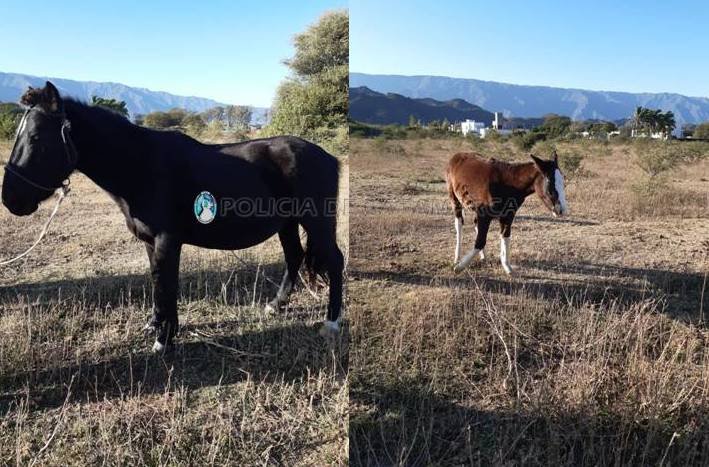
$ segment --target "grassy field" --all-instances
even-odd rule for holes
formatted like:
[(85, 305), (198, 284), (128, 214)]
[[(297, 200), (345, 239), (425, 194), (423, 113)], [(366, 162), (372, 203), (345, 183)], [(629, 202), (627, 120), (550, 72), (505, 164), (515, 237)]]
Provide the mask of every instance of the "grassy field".
[[(316, 333), (324, 317), (326, 293), (316, 299), (305, 291), (295, 292), (290, 306), (282, 313), (267, 317), (261, 307), (273, 296), (285, 266), (277, 238), (242, 252), (219, 252), (188, 247), (183, 251), (179, 305), (182, 328), (175, 352), (164, 357), (149, 353), (152, 342), (140, 332), (151, 311), (151, 296), (145, 248), (126, 229), (122, 215), (109, 197), (82, 175), (73, 175), (71, 191), (45, 240), (25, 260), (0, 268), (0, 464), (46, 465), (340, 465), (348, 463), (348, 354), (346, 329), (340, 342), (329, 345)], [(30, 218), (16, 218), (0, 208), (0, 259), (11, 257), (27, 248), (34, 240), (54, 204), (48, 201)], [(348, 232), (347, 211), (341, 211), (340, 242), (347, 257)], [(348, 190), (347, 162), (344, 158), (341, 188), (344, 197)], [(0, 162), (8, 159), (9, 145), (0, 145)]]
[[(444, 165), (455, 152), (472, 151), (502, 159), (528, 160), (527, 155), (509, 143), (448, 139), (391, 140), (353, 138), (351, 142), (350, 385), (350, 461), (352, 465), (518, 465), (639, 464), (702, 465), (709, 464), (709, 333), (703, 323), (709, 308), (709, 291), (704, 295), (709, 247), (709, 156), (705, 146), (677, 143), (665, 146), (597, 143), (589, 140), (557, 144), (566, 168), (580, 164), (574, 174), (566, 174), (570, 217), (554, 219), (533, 194), (519, 212), (512, 230), (511, 250), (512, 276), (505, 275), (499, 263), (498, 225), (491, 226), (485, 260), (456, 275), (452, 270), (455, 235), (444, 182)], [(678, 154), (676, 167), (649, 181), (647, 155), (657, 150)], [(464, 229), (464, 252), (472, 246), (474, 233), (470, 215)]]

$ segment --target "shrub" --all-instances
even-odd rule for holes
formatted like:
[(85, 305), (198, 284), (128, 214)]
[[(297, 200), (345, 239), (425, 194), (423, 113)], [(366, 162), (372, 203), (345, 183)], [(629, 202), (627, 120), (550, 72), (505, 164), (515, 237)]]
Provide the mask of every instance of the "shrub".
[(538, 131), (531, 131), (533, 132), (522, 133), (518, 133), (512, 136), (512, 142), (518, 149), (527, 151), (531, 149), (537, 142), (545, 140), (548, 134)]
[(638, 141), (634, 144), (635, 158), (636, 165), (642, 169), (649, 178), (654, 178), (670, 170), (676, 166), (678, 161), (677, 153), (673, 149), (670, 143), (666, 142), (661, 142), (643, 139)]
[(559, 154), (559, 164), (562, 171), (566, 174), (570, 176), (577, 175), (581, 173), (581, 163), (584, 157), (580, 154), (575, 152), (564, 152)]
[(0, 114), (0, 139), (8, 139), (8, 140), (13, 138), (17, 127), (18, 122), (16, 116), (11, 114)]

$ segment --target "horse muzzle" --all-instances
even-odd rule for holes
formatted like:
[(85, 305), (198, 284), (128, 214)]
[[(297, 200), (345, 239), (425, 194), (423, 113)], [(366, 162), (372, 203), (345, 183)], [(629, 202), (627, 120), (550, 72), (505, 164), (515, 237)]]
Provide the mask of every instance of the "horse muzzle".
[(33, 214), (38, 208), (39, 204), (35, 202), (22, 202), (10, 195), (3, 194), (2, 201), (3, 205), (9, 210), (11, 214), (18, 216), (27, 216)]

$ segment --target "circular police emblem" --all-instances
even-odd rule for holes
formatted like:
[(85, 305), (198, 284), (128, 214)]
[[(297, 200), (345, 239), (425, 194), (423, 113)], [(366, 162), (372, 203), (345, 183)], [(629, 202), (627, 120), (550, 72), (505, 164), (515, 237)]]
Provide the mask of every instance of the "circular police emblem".
[(217, 210), (217, 206), (216, 201), (213, 195), (207, 191), (202, 191), (196, 198), (194, 204), (194, 213), (197, 220), (203, 224), (208, 224), (213, 221), (216, 216)]

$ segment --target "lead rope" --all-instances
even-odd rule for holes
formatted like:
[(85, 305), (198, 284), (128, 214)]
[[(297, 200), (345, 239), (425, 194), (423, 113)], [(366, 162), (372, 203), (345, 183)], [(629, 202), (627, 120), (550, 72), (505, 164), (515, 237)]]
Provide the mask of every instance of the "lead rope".
[(8, 265), (22, 258), (31, 252), (40, 242), (46, 234), (50, 225), (66, 195), (70, 192), (69, 184), (61, 185), (61, 191), (57, 192), (59, 196), (57, 202), (53, 210), (45, 224), (37, 239), (29, 248), (19, 255), (11, 259), (0, 262), (0, 266)]

